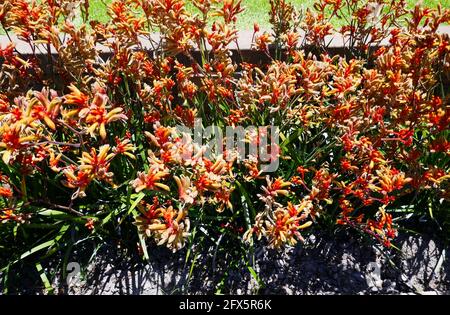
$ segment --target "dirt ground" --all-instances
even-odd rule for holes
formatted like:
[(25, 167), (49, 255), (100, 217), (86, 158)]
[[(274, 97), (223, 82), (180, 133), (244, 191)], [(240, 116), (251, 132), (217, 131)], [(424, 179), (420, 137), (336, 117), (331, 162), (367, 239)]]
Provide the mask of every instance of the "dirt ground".
[[(362, 244), (351, 237), (345, 236), (311, 236), (304, 244), (280, 252), (269, 250), (262, 246), (255, 250), (255, 270), (259, 277), (259, 282), (252, 277), (246, 266), (232, 268), (227, 264), (226, 257), (200, 258), (189, 278), (190, 265), (185, 263), (185, 253), (174, 254), (163, 248), (150, 248), (150, 263), (133, 262), (118, 255), (112, 247), (98, 254), (83, 277), (74, 277), (69, 285), (55, 283), (62, 294), (211, 294), (222, 288), (221, 293), (240, 294), (412, 294), (450, 294), (450, 265), (448, 257), (448, 247), (428, 236), (404, 235), (397, 239), (395, 244), (400, 248), (401, 252), (394, 250), (388, 252), (370, 244)], [(204, 257), (214, 257), (213, 249), (210, 253), (205, 253)]]

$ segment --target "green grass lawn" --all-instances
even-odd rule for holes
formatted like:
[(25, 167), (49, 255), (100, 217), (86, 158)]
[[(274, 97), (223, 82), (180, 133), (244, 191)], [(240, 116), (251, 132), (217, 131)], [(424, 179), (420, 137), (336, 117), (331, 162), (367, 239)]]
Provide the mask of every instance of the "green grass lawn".
[[(238, 25), (239, 29), (253, 29), (254, 21), (261, 25), (262, 28), (267, 27), (269, 23), (268, 18), (268, 12), (270, 7), (269, 0), (243, 0), (241, 4), (245, 7), (245, 11), (241, 13), (238, 19)], [(92, 0), (90, 10), (92, 18), (102, 21), (107, 20), (106, 11), (106, 5), (113, 1), (111, 0)], [(426, 6), (435, 7), (439, 3), (441, 3), (442, 7), (446, 8), (450, 7), (450, 0), (425, 0), (421, 2)], [(307, 7), (311, 7), (315, 0), (291, 0), (297, 9), (302, 6)], [(411, 8), (413, 6), (419, 1), (411, 0), (406, 0)], [(189, 10), (193, 8), (192, 6), (188, 5)]]

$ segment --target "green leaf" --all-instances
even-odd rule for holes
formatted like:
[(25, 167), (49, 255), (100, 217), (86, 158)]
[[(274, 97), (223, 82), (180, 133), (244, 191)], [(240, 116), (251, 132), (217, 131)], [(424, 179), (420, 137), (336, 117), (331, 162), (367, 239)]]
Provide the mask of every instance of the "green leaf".
[(24, 259), (31, 255), (44, 249), (50, 248), (56, 244), (58, 243), (58, 242), (62, 237), (68, 229), (70, 225), (68, 224), (62, 227), (55, 238), (36, 246), (20, 255), (20, 257), (12, 262), (6, 267), (0, 269), (0, 272), (2, 272), (8, 268), (10, 266), (11, 266)]
[(56, 210), (46, 209), (42, 211), (41, 210), (38, 214), (40, 215), (47, 216), (68, 216), (65, 212)]
[(145, 193), (144, 192), (140, 192), (135, 200), (132, 204), (128, 211), (128, 215), (132, 213), (132, 212), (137, 206), (141, 200), (145, 197)]
[(149, 261), (149, 257), (147, 249), (147, 246), (143, 235), (139, 233), (138, 234), (139, 240), (141, 245), (144, 257), (146, 261)]
[(8, 294), (8, 287), (9, 271), (9, 265), (8, 265), (4, 268), (3, 281), (3, 285), (4, 289), (3, 290), (3, 294)]
[(249, 270), (251, 275), (257, 282), (260, 287), (264, 287), (264, 283), (263, 282), (260, 278), (256, 272), (251, 266), (247, 266), (248, 270)]
[(428, 204), (428, 208), (430, 216), (434, 221), (433, 210), (432, 204), (431, 202)]
[[(246, 204), (250, 209), (252, 213), (252, 214), (253, 219), (256, 215), (256, 212), (253, 206), (250, 198), (248, 193), (239, 181), (236, 181), (236, 183), (239, 189), (244, 197), (246, 201)], [(244, 214), (246, 222), (247, 228), (247, 229), (250, 228), (251, 224), (251, 221), (250, 216), (248, 212), (248, 208), (244, 206)]]
[(85, 223), (85, 219), (90, 218), (95, 218), (91, 216), (86, 216), (80, 217), (72, 215), (62, 211), (50, 209), (43, 208), (42, 211), (38, 212), (38, 214), (47, 217), (53, 218), (57, 220), (67, 220), (79, 223)]
[(144, 192), (140, 192), (135, 200), (131, 205), (127, 212), (127, 215), (122, 218), (119, 223), (119, 226), (124, 221), (126, 217), (130, 215), (132, 213), (133, 213), (135, 217), (136, 215), (137, 217), (138, 213), (133, 211), (144, 197), (145, 197), (145, 193)]
[(45, 272), (42, 267), (42, 266), (38, 261), (35, 265), (38, 272), (46, 290), (48, 294), (53, 294), (54, 292), (54, 288), (52, 287), (50, 282)]

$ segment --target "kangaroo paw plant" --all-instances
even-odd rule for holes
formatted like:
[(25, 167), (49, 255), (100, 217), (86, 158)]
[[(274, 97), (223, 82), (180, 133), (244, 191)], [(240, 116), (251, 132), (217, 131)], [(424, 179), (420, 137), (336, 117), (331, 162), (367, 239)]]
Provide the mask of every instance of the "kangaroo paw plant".
[[(253, 25), (252, 51), (241, 51), (237, 21), (245, 5), (239, 0), (113, 0), (108, 6), (106, 23), (90, 18), (92, 0), (6, 0), (0, 2), (0, 22), (3, 28), (0, 54), (0, 269), (5, 274), (19, 262), (41, 262), (56, 253), (69, 254), (73, 247), (90, 240), (100, 245), (110, 239), (148, 258), (147, 246), (156, 243), (175, 252), (189, 246), (189, 251), (205, 238), (219, 244), (224, 237), (227, 245), (247, 252), (255, 243), (278, 249), (304, 241), (304, 236), (324, 228), (350, 229), (390, 248), (405, 217), (422, 217), (448, 234), (450, 190), (450, 38), (439, 27), (450, 22), (450, 10), (442, 8), (407, 7), (404, 0), (320, 0), (311, 8), (299, 11), (285, 0), (270, 0), (270, 30)], [(342, 39), (342, 47), (337, 54), (331, 43), (334, 37)]]

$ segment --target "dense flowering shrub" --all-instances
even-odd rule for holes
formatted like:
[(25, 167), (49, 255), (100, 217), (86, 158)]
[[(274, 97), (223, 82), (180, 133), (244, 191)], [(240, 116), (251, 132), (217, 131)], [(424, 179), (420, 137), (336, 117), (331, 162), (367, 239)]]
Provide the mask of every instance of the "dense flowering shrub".
[[(70, 226), (79, 233), (114, 233), (124, 225), (140, 234), (139, 250), (145, 253), (145, 237), (176, 251), (195, 240), (193, 231), (230, 234), (238, 242), (264, 238), (274, 248), (295, 244), (314, 226), (331, 222), (364, 232), (389, 247), (397, 232), (393, 219), (411, 211), (433, 215), (448, 210), (449, 193), (450, 115), (448, 84), (450, 65), (450, 43), (448, 34), (440, 34), (437, 27), (450, 21), (450, 10), (439, 7), (432, 9), (419, 6), (407, 11), (404, 1), (320, 0), (310, 9), (299, 13), (285, 0), (270, 0), (272, 31), (264, 31), (254, 24), (253, 48), (265, 62), (255, 64), (246, 59), (236, 45), (238, 34), (235, 22), (243, 8), (239, 0), (191, 0), (196, 13), (187, 12), (184, 0), (114, 0), (108, 8), (109, 22), (103, 23), (89, 19), (89, 0), (16, 0), (0, 2), (0, 22), (12, 42), (1, 47), (0, 98), (0, 154), (2, 158), (0, 180), (0, 231), (2, 247), (14, 257), (20, 254), (27, 235), (42, 235), (41, 228), (60, 241)], [(265, 172), (257, 156), (248, 154), (239, 162), (235, 151), (225, 150), (213, 157), (205, 157), (206, 144), (200, 145), (176, 126), (194, 127), (198, 118), (206, 126), (279, 126), (279, 144), (263, 144), (273, 159), (280, 159), (276, 172)], [(330, 36), (339, 32), (344, 36), (345, 54), (332, 56), (329, 50)], [(246, 144), (261, 143), (261, 136), (247, 130), (244, 135)], [(19, 40), (32, 50), (26, 55), (15, 47)], [(343, 19), (343, 26), (334, 27), (332, 21)], [(40, 249), (55, 247), (55, 241)], [(75, 24), (77, 15), (84, 22)]]

